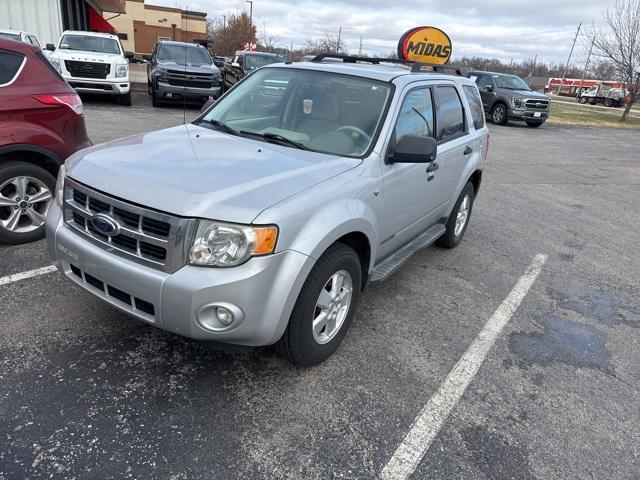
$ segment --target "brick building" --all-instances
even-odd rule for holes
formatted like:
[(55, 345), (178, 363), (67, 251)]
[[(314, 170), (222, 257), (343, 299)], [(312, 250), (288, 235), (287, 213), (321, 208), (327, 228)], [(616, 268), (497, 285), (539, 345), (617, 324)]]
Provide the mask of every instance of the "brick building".
[(138, 54), (151, 53), (156, 42), (161, 39), (191, 42), (206, 39), (206, 13), (178, 9), (147, 4), (144, 0), (126, 0), (125, 13), (116, 16), (104, 14), (105, 19), (117, 30), (125, 50), (134, 52)]

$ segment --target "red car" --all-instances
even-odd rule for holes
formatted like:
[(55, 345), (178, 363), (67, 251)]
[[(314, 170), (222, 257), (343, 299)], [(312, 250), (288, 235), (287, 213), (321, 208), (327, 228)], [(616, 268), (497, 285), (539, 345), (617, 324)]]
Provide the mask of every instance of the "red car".
[(14, 244), (32, 241), (43, 237), (45, 216), (54, 196), (56, 178), (59, 168), (67, 157), (76, 151), (92, 145), (87, 136), (81, 99), (45, 58), (39, 47), (0, 38), (0, 242)]

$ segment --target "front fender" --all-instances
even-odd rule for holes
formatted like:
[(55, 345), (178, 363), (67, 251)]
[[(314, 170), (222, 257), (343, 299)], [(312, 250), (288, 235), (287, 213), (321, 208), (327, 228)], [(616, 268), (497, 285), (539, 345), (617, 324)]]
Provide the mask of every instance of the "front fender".
[(297, 234), (286, 240), (287, 248), (297, 251), (317, 260), (332, 244), (345, 235), (356, 232), (364, 234), (368, 239), (371, 253), (370, 260), (367, 270), (371, 270), (377, 253), (377, 247), (379, 243), (378, 234), (378, 222), (372, 209), (363, 201), (355, 198), (349, 199), (336, 199), (327, 204), (302, 221), (297, 229)]

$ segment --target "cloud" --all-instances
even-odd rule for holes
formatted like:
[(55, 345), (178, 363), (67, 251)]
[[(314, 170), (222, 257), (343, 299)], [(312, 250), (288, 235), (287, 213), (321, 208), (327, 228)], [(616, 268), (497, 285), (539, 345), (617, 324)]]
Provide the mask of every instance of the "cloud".
[[(495, 0), (462, 0), (446, 3), (439, 0), (405, 0), (401, 2), (385, 0), (345, 0), (329, 1), (307, 0), (288, 1), (278, 0), (254, 0), (252, 17), (260, 32), (264, 27), (268, 34), (278, 36), (283, 47), (303, 45), (306, 40), (322, 37), (327, 33), (337, 34), (338, 28), (343, 27), (343, 38), (350, 51), (357, 52), (362, 35), (364, 52), (371, 54), (377, 54), (395, 51), (397, 40), (407, 29), (421, 25), (432, 25), (444, 29), (452, 39), (454, 55), (471, 55), (497, 57), (505, 61), (530, 59), (537, 54), (539, 59), (549, 62), (565, 62), (579, 21), (590, 24), (599, 20), (603, 2), (599, 0), (540, 0), (533, 1)], [(243, 0), (146, 0), (147, 3), (203, 11), (210, 17), (248, 10), (248, 4)]]

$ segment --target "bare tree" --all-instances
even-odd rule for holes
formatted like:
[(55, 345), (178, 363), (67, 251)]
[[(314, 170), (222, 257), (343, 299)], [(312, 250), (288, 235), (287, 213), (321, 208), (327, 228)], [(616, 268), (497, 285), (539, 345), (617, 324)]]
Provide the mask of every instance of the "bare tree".
[(337, 36), (330, 34), (326, 34), (323, 38), (314, 40), (307, 40), (304, 49), (305, 54), (309, 55), (313, 54), (314, 55), (325, 53), (330, 53), (347, 54), (348, 52), (343, 41), (339, 45)]
[(633, 103), (637, 101), (640, 94), (640, 0), (616, 0), (603, 10), (604, 27), (594, 30), (593, 34), (595, 54), (610, 63), (615, 69), (621, 81), (626, 84), (630, 94), (630, 98), (620, 119), (621, 123), (626, 121)]
[(263, 27), (258, 37), (258, 43), (261, 50), (270, 52), (274, 52), (280, 49), (278, 45), (281, 39), (277, 36), (268, 33), (263, 22)]

